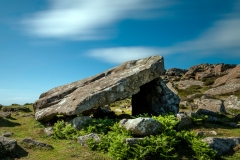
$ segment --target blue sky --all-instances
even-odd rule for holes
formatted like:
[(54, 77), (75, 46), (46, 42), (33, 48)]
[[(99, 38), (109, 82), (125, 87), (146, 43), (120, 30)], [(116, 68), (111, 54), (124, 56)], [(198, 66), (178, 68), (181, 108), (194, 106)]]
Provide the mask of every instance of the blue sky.
[(240, 64), (240, 1), (234, 0), (203, 0), (199, 1), (191, 0), (100, 0), (28, 0), (21, 1), (17, 0), (0, 0), (0, 7), (0, 104), (7, 105), (14, 103), (24, 104), (25, 103), (31, 103), (38, 99), (40, 94), (54, 87), (82, 79), (96, 74), (113, 67), (125, 61), (147, 57), (153, 55), (160, 55), (164, 56), (166, 69), (175, 67), (180, 68), (189, 68), (190, 66), (202, 63), (223, 63)]

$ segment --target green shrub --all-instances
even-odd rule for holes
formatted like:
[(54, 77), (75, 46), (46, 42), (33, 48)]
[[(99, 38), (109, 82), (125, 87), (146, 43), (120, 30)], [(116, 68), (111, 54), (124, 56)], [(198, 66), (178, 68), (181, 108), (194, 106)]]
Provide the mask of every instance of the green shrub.
[(179, 122), (174, 115), (166, 115), (164, 116), (153, 116), (152, 118), (160, 122), (162, 125), (157, 135), (151, 135), (145, 137), (135, 145), (130, 146), (129, 144), (124, 143), (126, 138), (130, 138), (135, 137), (123, 127), (120, 127), (117, 120), (103, 119), (95, 119), (91, 125), (84, 127), (80, 132), (73, 128), (71, 124), (68, 124), (63, 121), (58, 121), (54, 126), (54, 138), (67, 139), (75, 138), (81, 135), (92, 133), (99, 133), (101, 139), (100, 142), (96, 142), (92, 139), (87, 140), (88, 147), (92, 150), (99, 151), (105, 153), (109, 155), (113, 158), (118, 160), (131, 159), (139, 159), (139, 160), (148, 158), (167, 159), (174, 159), (178, 157), (178, 150), (175, 150), (180, 146), (178, 145), (186, 142), (195, 154), (196, 158), (201, 160), (210, 159), (214, 159), (216, 155), (215, 151), (209, 148), (209, 147), (206, 143), (202, 142), (200, 138), (196, 137), (192, 132), (186, 131), (176, 132), (176, 126)]

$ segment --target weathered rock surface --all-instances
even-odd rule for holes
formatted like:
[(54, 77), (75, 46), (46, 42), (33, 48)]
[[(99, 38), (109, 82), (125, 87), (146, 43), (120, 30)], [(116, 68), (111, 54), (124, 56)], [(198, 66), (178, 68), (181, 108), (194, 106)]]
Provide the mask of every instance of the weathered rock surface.
[(124, 119), (120, 121), (120, 126), (122, 126), (124, 127), (133, 134), (136, 135), (142, 136), (146, 136), (154, 134), (156, 134), (161, 127), (161, 123), (151, 118), (145, 118), (139, 117), (141, 118), (131, 119)]
[(234, 152), (233, 148), (238, 145), (240, 144), (240, 137), (233, 137), (221, 138), (211, 137), (207, 137), (203, 139), (202, 140), (202, 141), (207, 143), (211, 148), (217, 151), (217, 154), (218, 156), (229, 155), (233, 154)]
[(236, 65), (232, 64), (226, 64), (220, 63), (222, 64), (201, 64), (190, 67), (189, 69), (185, 74), (182, 79), (188, 79), (192, 78), (198, 80), (200, 80), (212, 77), (218, 75), (224, 75), (228, 73), (232, 68), (236, 67)]
[(165, 75), (172, 76), (180, 76), (186, 73), (188, 71), (186, 69), (172, 68), (168, 69), (165, 73)]
[(196, 85), (202, 86), (203, 84), (203, 82), (202, 81), (192, 80), (183, 80), (185, 81), (180, 81), (175, 84), (178, 84), (178, 89), (185, 89), (191, 86)]
[(179, 106), (180, 98), (170, 90), (162, 80), (161, 78), (158, 78), (140, 87), (140, 92), (137, 93), (132, 96), (132, 115), (137, 115), (145, 113), (147, 113), (150, 115), (158, 115), (166, 113), (172, 113), (177, 114), (179, 110)]
[(178, 92), (175, 87), (174, 83), (170, 82), (169, 82), (167, 83), (166, 84), (166, 85), (173, 93), (178, 94)]
[(240, 100), (237, 96), (233, 95), (229, 96), (224, 102), (224, 105), (226, 109), (231, 109), (240, 110)]
[(1, 155), (13, 152), (14, 151), (17, 144), (17, 141), (14, 139), (9, 138), (2, 136), (0, 136), (0, 155)]
[(25, 146), (24, 147), (31, 149), (32, 148), (47, 149), (52, 149), (54, 148), (50, 145), (46, 143), (37, 141), (32, 138), (28, 137), (30, 138), (24, 138), (21, 143)]
[(193, 124), (192, 118), (189, 117), (188, 114), (184, 113), (178, 113), (177, 116), (178, 121), (179, 119), (179, 123), (177, 125), (177, 130), (181, 130), (187, 128)]
[(229, 82), (230, 80), (240, 78), (240, 65), (238, 65), (238, 66), (234, 68), (226, 75), (215, 80), (214, 85), (213, 83), (213, 87), (215, 87), (226, 84), (228, 80)]
[(11, 116), (11, 112), (1, 112), (0, 110), (0, 117), (5, 118), (10, 118)]
[(2, 132), (2, 136), (6, 137), (10, 137), (13, 133), (12, 132), (4, 131)]
[(80, 113), (86, 114), (90, 114), (92, 109), (100, 107), (109, 104), (118, 100), (124, 99), (132, 96), (140, 91), (140, 86), (141, 86), (155, 79), (164, 73), (164, 67), (163, 58), (160, 56), (152, 56), (147, 58), (143, 59), (126, 62), (117, 67), (113, 68), (95, 76), (78, 81), (65, 85), (54, 88), (40, 95), (40, 99), (35, 102), (33, 106), (34, 106), (35, 116), (36, 120), (40, 120), (47, 121), (53, 118), (56, 114), (67, 115), (76, 115)]
[[(240, 90), (240, 81), (236, 83), (229, 83), (222, 86), (219, 86), (215, 88), (212, 88), (204, 92), (204, 94), (217, 95), (231, 94), (235, 94), (233, 93), (236, 92)], [(232, 80), (231, 82), (233, 82)]]
[(77, 130), (81, 130), (83, 127), (84, 126), (90, 123), (91, 123), (92, 119), (91, 117), (85, 116), (81, 116), (74, 118), (72, 121), (72, 123), (73, 127), (77, 129)]
[(53, 127), (48, 127), (44, 129), (44, 133), (45, 132), (47, 136), (52, 136), (53, 134)]
[(82, 146), (85, 146), (88, 139), (92, 139), (96, 142), (99, 142), (100, 141), (100, 137), (96, 134), (94, 133), (90, 133), (90, 134), (78, 137), (77, 139)]
[(222, 101), (215, 99), (205, 99), (201, 100), (198, 101), (196, 99), (194, 102), (196, 106), (197, 104), (198, 109), (201, 109), (211, 111), (215, 113), (223, 113), (227, 112), (225, 110), (225, 108), (222, 102)]

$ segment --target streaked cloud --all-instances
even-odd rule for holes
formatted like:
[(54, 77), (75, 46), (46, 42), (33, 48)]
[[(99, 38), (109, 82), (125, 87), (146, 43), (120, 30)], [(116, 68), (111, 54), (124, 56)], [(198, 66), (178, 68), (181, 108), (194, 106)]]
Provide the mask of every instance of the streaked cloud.
[[(226, 53), (228, 57), (233, 57), (240, 58), (240, 52), (239, 54), (240, 46), (240, 13), (235, 10), (233, 12), (226, 16), (221, 20), (214, 22), (212, 26), (204, 31), (200, 36), (194, 39), (178, 43), (171, 46), (160, 48), (154, 48), (141, 46), (127, 47), (105, 48), (101, 48), (92, 50), (87, 53), (89, 56), (113, 63), (119, 63), (123, 62), (127, 60), (137, 59), (145, 57), (152, 55), (159, 55), (182, 54), (194, 54), (199, 57), (203, 57), (209, 55), (217, 55), (220, 53)], [(236, 8), (240, 8), (239, 2)]]
[[(112, 35), (108, 32), (114, 33), (114, 28), (111, 26), (124, 19), (145, 19), (149, 18), (156, 17), (156, 12), (152, 13), (152, 9), (160, 9), (170, 5), (174, 1), (168, 2), (170, 1), (156, 0), (100, 0), (96, 1), (86, 0), (73, 0), (69, 1), (63, 0), (50, 0), (51, 4), (48, 10), (38, 12), (31, 16), (23, 20), (24, 25), (27, 32), (31, 34), (39, 37), (54, 38), (60, 38), (78, 40), (92, 40), (108, 38)], [(159, 10), (157, 15), (161, 15), (161, 10)]]
[(96, 58), (112, 63), (121, 63), (127, 61), (136, 59), (143, 58), (154, 55), (161, 55), (166, 54), (167, 51), (159, 48), (138, 47), (118, 47), (116, 48), (111, 48), (95, 49), (88, 52), (87, 55)]

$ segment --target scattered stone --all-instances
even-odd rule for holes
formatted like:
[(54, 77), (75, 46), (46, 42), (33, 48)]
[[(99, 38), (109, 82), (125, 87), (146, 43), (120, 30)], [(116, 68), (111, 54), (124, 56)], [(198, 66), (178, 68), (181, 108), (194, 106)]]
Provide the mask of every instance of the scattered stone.
[(92, 122), (92, 118), (87, 116), (81, 116), (74, 118), (72, 121), (72, 123), (73, 127), (77, 129), (77, 130), (81, 130), (83, 127), (84, 126), (85, 126), (91, 123)]
[(138, 144), (140, 143), (138, 142), (143, 140), (143, 138), (127, 138), (123, 141), (125, 141), (125, 143), (131, 146), (133, 146), (137, 144)]
[(207, 137), (203, 139), (202, 140), (202, 141), (207, 143), (211, 148), (217, 151), (217, 155), (220, 156), (228, 155), (232, 155), (234, 152), (233, 148), (240, 144), (240, 137), (231, 137), (223, 138), (211, 137)]
[(177, 114), (179, 110), (179, 106), (180, 98), (170, 90), (162, 80), (161, 78), (158, 78), (140, 87), (140, 92), (137, 93), (132, 96), (132, 115), (135, 116), (140, 114), (147, 113), (150, 115), (160, 115), (170, 113)]
[(4, 131), (2, 132), (2, 136), (6, 137), (10, 137), (13, 133), (12, 132)]
[(240, 78), (240, 65), (237, 66), (231, 70), (228, 74), (222, 77), (216, 79), (213, 85), (213, 87), (215, 87), (226, 84), (228, 80), (229, 82), (230, 80)]
[(176, 116), (179, 121), (179, 123), (177, 125), (177, 130), (181, 130), (187, 128), (193, 124), (193, 122), (191, 118), (185, 113), (178, 113), (177, 116)]
[(68, 84), (54, 88), (40, 95), (40, 99), (36, 101), (33, 105), (35, 113), (36, 120), (48, 121), (57, 115), (74, 115), (81, 114), (88, 115), (92, 114), (93, 109), (109, 104), (116, 101), (128, 98), (140, 91), (140, 87), (149, 82), (159, 77), (164, 73), (164, 65), (162, 56), (152, 56), (147, 58), (131, 61), (126, 62), (117, 67), (113, 68), (95, 76), (78, 81)]
[(11, 116), (11, 112), (0, 112), (0, 117), (5, 118), (10, 118)]
[(217, 132), (215, 131), (198, 131), (196, 135), (200, 137), (208, 135), (209, 136), (216, 136), (217, 134)]
[(181, 105), (184, 106), (186, 108), (188, 108), (190, 105), (188, 101), (183, 101), (181, 102), (180, 103), (180, 107)]
[(233, 95), (229, 96), (224, 102), (224, 105), (226, 109), (231, 109), (240, 110), (240, 100), (237, 96)]
[(158, 132), (161, 127), (161, 123), (151, 118), (145, 118), (139, 117), (141, 118), (131, 119), (124, 119), (120, 121), (120, 126), (122, 126), (124, 127), (133, 134), (136, 135), (142, 136), (146, 136), (150, 135), (155, 134)]
[(112, 110), (108, 107), (101, 107), (97, 108), (97, 109), (93, 114), (94, 119), (95, 118), (99, 118), (103, 119), (105, 117), (112, 118), (116, 118), (116, 115), (114, 111), (110, 111)]
[(52, 136), (53, 134), (53, 127), (48, 127), (44, 129), (44, 133), (45, 132), (47, 136)]
[(194, 100), (194, 104), (197, 105), (198, 109), (202, 109), (203, 111), (206, 110), (216, 113), (226, 113), (226, 111), (222, 102), (222, 101), (215, 99), (205, 99), (201, 100)]
[(170, 82), (169, 82), (167, 83), (166, 84), (166, 85), (173, 93), (178, 94), (178, 92), (175, 87), (174, 83)]
[(82, 146), (86, 146), (87, 144), (86, 143), (88, 139), (93, 139), (97, 144), (100, 140), (100, 138), (97, 134), (93, 133), (90, 133), (90, 134), (78, 137), (77, 139)]
[(31, 149), (32, 148), (47, 149), (52, 149), (54, 148), (50, 145), (46, 143), (37, 141), (32, 138), (28, 137), (30, 138), (24, 138), (21, 143), (23, 144), (25, 148)]
[(11, 139), (3, 136), (0, 136), (0, 148), (1, 146), (0, 154), (2, 155), (10, 153), (14, 151), (17, 145), (17, 141), (15, 139)]
[(178, 86), (178, 89), (187, 89), (189, 87), (199, 85), (197, 86), (202, 86), (203, 84), (203, 82), (202, 81), (192, 80), (183, 80), (185, 81), (181, 81), (177, 82)]

